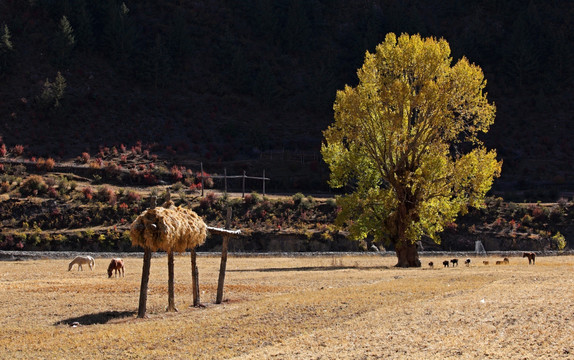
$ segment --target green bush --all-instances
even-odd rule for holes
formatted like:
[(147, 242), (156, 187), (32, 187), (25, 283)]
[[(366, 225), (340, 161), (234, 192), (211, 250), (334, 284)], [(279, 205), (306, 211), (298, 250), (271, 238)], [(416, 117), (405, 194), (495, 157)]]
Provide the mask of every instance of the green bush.
[(553, 237), (552, 235), (552, 240), (553, 244), (557, 247), (558, 250), (562, 250), (566, 247), (566, 243), (565, 238), (560, 232), (557, 232)]
[(301, 202), (305, 197), (305, 195), (301, 193), (297, 193), (292, 196), (292, 198), (293, 200), (296, 205), (300, 204)]
[(330, 199), (327, 199), (326, 203), (329, 207), (336, 208), (337, 206), (336, 200), (332, 198), (328, 198)]

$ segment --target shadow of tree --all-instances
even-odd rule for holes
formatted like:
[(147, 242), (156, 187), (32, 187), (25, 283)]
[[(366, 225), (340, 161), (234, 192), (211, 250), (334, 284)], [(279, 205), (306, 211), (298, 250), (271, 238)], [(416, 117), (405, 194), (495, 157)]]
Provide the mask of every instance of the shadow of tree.
[(308, 271), (323, 271), (344, 270), (349, 269), (364, 270), (387, 269), (390, 267), (386, 266), (352, 266), (335, 265), (331, 266), (296, 267), (288, 268), (268, 268), (246, 269), (236, 269), (226, 270), (229, 272), (282, 272), (295, 271), (299, 272)]
[(103, 312), (83, 315), (82, 316), (70, 318), (58, 321), (53, 325), (69, 325), (71, 326), (75, 324), (80, 325), (85, 325), (104, 324), (114, 319), (117, 319), (134, 316), (137, 313), (134, 311), (107, 311)]

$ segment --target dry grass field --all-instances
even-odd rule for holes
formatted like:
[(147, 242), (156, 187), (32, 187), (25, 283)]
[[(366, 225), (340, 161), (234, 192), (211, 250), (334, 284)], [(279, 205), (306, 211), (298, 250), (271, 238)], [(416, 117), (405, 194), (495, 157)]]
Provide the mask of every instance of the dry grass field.
[[(472, 258), (472, 265), (444, 268), (440, 265), (445, 258), (423, 258), (424, 269), (393, 269), (394, 257), (358, 256), (278, 258), (228, 258), (224, 304), (214, 304), (219, 264), (219, 258), (203, 257), (198, 258), (202, 308), (192, 308), (190, 259), (179, 255), (176, 259), (176, 301), (179, 313), (167, 313), (167, 258), (159, 257), (152, 260), (147, 319), (136, 319), (142, 263), (139, 258), (126, 258), (126, 278), (107, 278), (106, 269), (109, 259), (97, 258), (95, 271), (67, 271), (68, 260), (35, 260), (0, 263), (0, 359), (71, 359), (232, 359), (549, 359), (574, 358), (574, 256), (538, 257), (536, 266), (529, 266), (527, 259), (512, 257), (509, 265), (493, 265), (498, 258), (490, 258), (490, 266), (482, 265), (482, 258)], [(425, 265), (432, 260), (436, 265), (432, 270)]]

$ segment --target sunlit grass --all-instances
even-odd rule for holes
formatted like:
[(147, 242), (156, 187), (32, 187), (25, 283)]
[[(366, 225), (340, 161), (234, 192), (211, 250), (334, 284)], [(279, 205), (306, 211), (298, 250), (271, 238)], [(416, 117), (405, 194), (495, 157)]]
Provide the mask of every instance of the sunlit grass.
[[(472, 258), (472, 265), (447, 268), (394, 269), (394, 257), (343, 256), (307, 258), (229, 258), (223, 304), (214, 305), (219, 265), (219, 258), (199, 257), (202, 308), (192, 308), (190, 261), (188, 257), (176, 257), (176, 304), (180, 312), (167, 314), (167, 259), (153, 258), (150, 278), (147, 319), (136, 319), (141, 273), (142, 259), (126, 258), (126, 277), (108, 279), (105, 270), (108, 259), (96, 259), (95, 271), (67, 271), (67, 260), (43, 260), (0, 263), (0, 353), (6, 358), (192, 358), (219, 359), (236, 357), (251, 358), (370, 358), (538, 358), (552, 355), (563, 356), (574, 353), (574, 331), (572, 323), (574, 311), (574, 257), (539, 257), (536, 266), (529, 266), (526, 259), (512, 257), (509, 265), (484, 265), (481, 258)], [(442, 258), (426, 259), (422, 263), (442, 264)]]

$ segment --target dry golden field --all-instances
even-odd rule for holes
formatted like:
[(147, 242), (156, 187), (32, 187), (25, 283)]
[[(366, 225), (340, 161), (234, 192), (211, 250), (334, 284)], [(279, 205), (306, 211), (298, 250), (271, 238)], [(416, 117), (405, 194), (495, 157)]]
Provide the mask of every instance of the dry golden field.
[[(473, 258), (471, 267), (444, 268), (440, 265), (445, 258), (423, 258), (423, 269), (394, 269), (395, 257), (361, 256), (276, 258), (251, 258), (229, 257), (223, 305), (214, 305), (219, 262), (215, 256), (198, 258), (202, 308), (192, 308), (190, 259), (179, 255), (176, 259), (176, 301), (179, 313), (167, 313), (167, 258), (159, 257), (152, 260), (147, 319), (136, 319), (142, 263), (140, 258), (126, 258), (126, 278), (107, 278), (106, 269), (109, 259), (96, 257), (96, 270), (67, 271), (68, 260), (0, 261), (0, 359), (69, 359), (433, 359), (574, 359), (574, 256), (538, 257), (536, 266), (529, 266), (526, 258), (510, 257), (510, 265), (493, 265), (498, 258), (492, 257), (488, 266), (482, 264), (483, 258)], [(434, 270), (425, 265), (432, 260), (436, 264)]]

